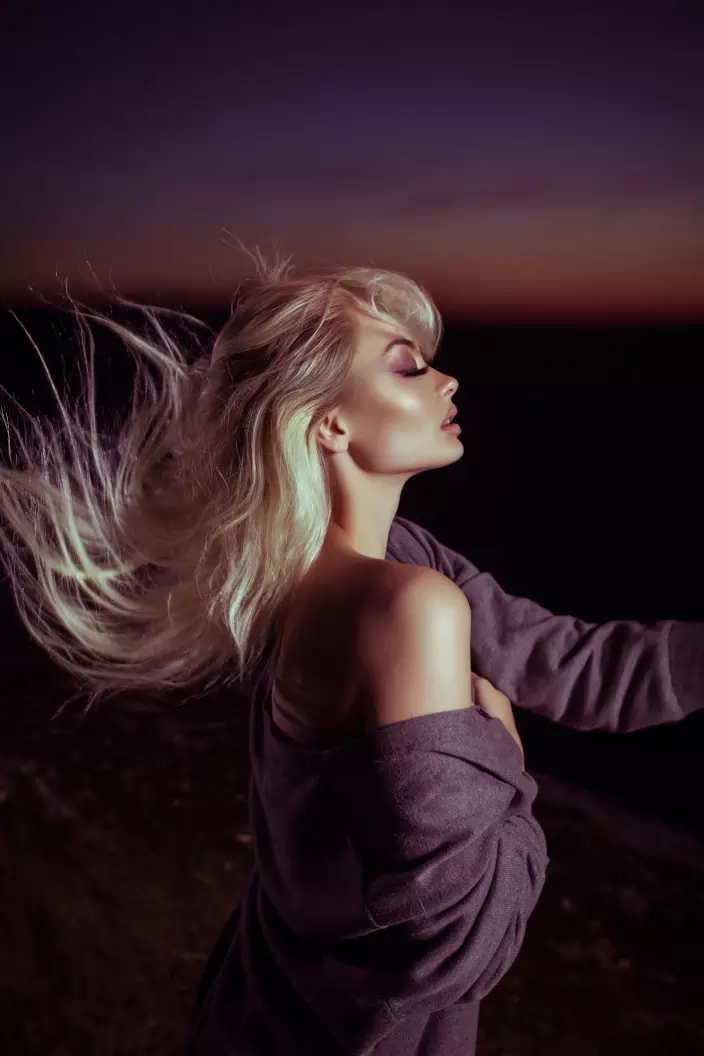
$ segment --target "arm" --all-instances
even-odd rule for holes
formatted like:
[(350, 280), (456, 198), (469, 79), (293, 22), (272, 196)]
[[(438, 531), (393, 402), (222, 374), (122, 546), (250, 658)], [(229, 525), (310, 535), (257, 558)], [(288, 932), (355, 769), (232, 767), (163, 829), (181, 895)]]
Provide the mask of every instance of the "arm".
[(520, 751), (502, 724), (470, 705), (470, 666), (462, 644), (469, 631), (469, 607), (457, 589), (435, 574), (412, 577), (385, 610), (368, 614), (369, 634), (363, 637), (361, 656), (370, 702), (370, 724), (376, 732), (336, 761), (333, 787), (339, 811), (358, 861), (365, 908), (374, 932), (365, 934), (362, 956), (380, 974), (373, 987), (395, 1018), (427, 1014), (484, 997), (503, 978), (520, 951), (528, 922), (544, 884), (548, 857), (544, 833), (530, 811), (538, 789), (534, 780), (522, 771)]
[(535, 602), (506, 593), (489, 573), (479, 571), (466, 557), (441, 544), (429, 531), (404, 518), (397, 517), (392, 524), (387, 556), (401, 563), (426, 565), (448, 576), (467, 596), (473, 613), (471, 651), (472, 671), (488, 679), (518, 706), (575, 729), (627, 732), (680, 720), (691, 712), (704, 708), (704, 623), (663, 620), (650, 625), (622, 619), (599, 624), (552, 613)]
[(365, 908), (374, 930), (364, 938), (363, 949), (380, 976), (373, 986), (397, 1020), (412, 1015), (426, 1015), (457, 1004), (481, 1000), (501, 981), (520, 953), (531, 917), (545, 884), (549, 859), (544, 833), (531, 811), (538, 787), (530, 775), (522, 774), (518, 749), (501, 725), (474, 707), (426, 717), (423, 732), (408, 723), (386, 751), (383, 740), (352, 767), (348, 756), (336, 777), (337, 803), (359, 866)]

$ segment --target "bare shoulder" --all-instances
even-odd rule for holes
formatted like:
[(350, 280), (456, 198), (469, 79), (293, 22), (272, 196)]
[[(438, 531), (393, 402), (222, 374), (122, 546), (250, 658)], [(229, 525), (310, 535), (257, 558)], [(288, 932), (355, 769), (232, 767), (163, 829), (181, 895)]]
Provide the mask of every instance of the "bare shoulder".
[(465, 594), (451, 579), (434, 569), (424, 566), (393, 564), (387, 562), (382, 572), (366, 582), (372, 583), (367, 593), (367, 603), (364, 607), (365, 615), (372, 621), (377, 614), (386, 618), (391, 614), (410, 615), (419, 609), (419, 615), (426, 611), (429, 605), (441, 612), (456, 610), (467, 618), (471, 618), (469, 602)]
[(392, 565), (377, 578), (360, 615), (360, 633), (358, 651), (365, 720), (367, 726), (381, 726), (412, 717), (471, 706), (471, 667), (470, 658), (471, 612), (468, 600), (460, 588), (443, 574), (427, 567)]

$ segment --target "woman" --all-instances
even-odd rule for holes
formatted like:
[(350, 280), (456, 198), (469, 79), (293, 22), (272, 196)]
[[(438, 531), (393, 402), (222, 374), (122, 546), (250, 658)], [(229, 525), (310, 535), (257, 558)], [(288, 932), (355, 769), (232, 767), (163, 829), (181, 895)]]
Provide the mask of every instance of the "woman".
[[(91, 702), (124, 689), (158, 690), (238, 682), (251, 688), (251, 817), (256, 865), (206, 967), (191, 1020), (187, 1050), (194, 1056), (365, 1053), (388, 1056), (473, 1054), (480, 999), (500, 980), (518, 953), (548, 862), (543, 834), (530, 811), (537, 787), (527, 774), (509, 700), (483, 680), (473, 681), (480, 708), (473, 707), (468, 648), (472, 617), (464, 594), (441, 573), (385, 561), (387, 539), (404, 483), (417, 473), (456, 462), (464, 451), (456, 433), (443, 428), (458, 383), (432, 367), (443, 327), (429, 294), (405, 276), (372, 268), (327, 268), (297, 276), (257, 259), (258, 278), (242, 289), (236, 306), (210, 349), (191, 365), (157, 309), (142, 309), (147, 328), (128, 327), (90, 309), (79, 312), (86, 386), (83, 423), (60, 402), (62, 427), (33, 422), (33, 436), (20, 439), (26, 464), (0, 471), (0, 508), (15, 535), (0, 535), (18, 610), (33, 636), (89, 689)], [(97, 430), (89, 319), (104, 323), (139, 356), (132, 413), (113, 443)], [(157, 370), (162, 384), (155, 386), (146, 364)], [(186, 326), (203, 324), (180, 313)]]

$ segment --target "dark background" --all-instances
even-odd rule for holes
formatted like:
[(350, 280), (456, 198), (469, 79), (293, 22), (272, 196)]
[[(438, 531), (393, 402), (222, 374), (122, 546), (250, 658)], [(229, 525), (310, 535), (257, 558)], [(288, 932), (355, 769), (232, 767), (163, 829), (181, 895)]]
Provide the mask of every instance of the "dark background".
[[(702, 621), (704, 649), (702, 456), (704, 445), (700, 367), (703, 326), (551, 325), (479, 325), (448, 326), (436, 365), (460, 381), (455, 398), (465, 454), (456, 464), (412, 479), (403, 492), (398, 513), (424, 525), (443, 543), (466, 555), (479, 569), (489, 571), (507, 593), (534, 599), (548, 610), (598, 622), (623, 619), (651, 622), (667, 619)], [(697, 761), (702, 745), (702, 723), (698, 714), (679, 724), (622, 735), (569, 731), (535, 715), (519, 715), (533, 763), (579, 782), (610, 791), (633, 805), (702, 833)], [(0, 372), (0, 381), (26, 409), (52, 414), (52, 396), (37, 355), (17, 321), (29, 329), (59, 384), (75, 390), (75, 339), (70, 318), (54, 311), (21, 309), (2, 313), (2, 335), (10, 352)], [(106, 421), (126, 408), (132, 377), (128, 357), (113, 338), (96, 328), (98, 391)], [(195, 308), (194, 313), (216, 330), (227, 313)]]
[[(77, 705), (55, 714), (77, 688), (28, 638), (2, 585), (3, 697), (0, 709), (0, 877), (6, 942), (0, 960), (0, 1051), (31, 1053), (181, 1053), (186, 1019), (206, 957), (251, 867), (246, 800), (248, 701), (235, 692), (219, 693), (177, 707), (126, 695), (82, 717)], [(475, 325), (449, 327), (436, 365), (456, 377), (464, 456), (455, 465), (412, 479), (398, 509), (495, 577), (504, 590), (589, 621), (704, 620), (701, 485), (702, 422), (699, 377), (701, 326)], [(704, 927), (701, 767), (703, 716), (628, 734), (577, 733), (520, 709), (515, 711), (530, 770), (540, 787), (535, 813), (545, 830), (551, 858), (548, 880), (516, 965), (483, 1005), (479, 1052), (488, 1054), (661, 1053), (676, 1045), (679, 1056), (702, 1051), (702, 939)], [(3, 360), (0, 380), (30, 413), (52, 413), (52, 399), (35, 352), (9, 312), (2, 315)], [(40, 346), (58, 386), (75, 384), (71, 329), (64, 316), (21, 308), (17, 314)], [(132, 379), (124, 354), (97, 332), (98, 396), (107, 416), (126, 404)], [(202, 310), (201, 316), (216, 327), (225, 315)]]

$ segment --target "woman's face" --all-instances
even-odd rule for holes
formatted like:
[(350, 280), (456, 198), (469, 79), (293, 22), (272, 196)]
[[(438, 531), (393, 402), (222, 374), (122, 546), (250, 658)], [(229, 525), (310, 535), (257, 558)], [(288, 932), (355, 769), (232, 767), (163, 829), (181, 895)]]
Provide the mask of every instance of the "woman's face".
[(356, 315), (357, 331), (357, 349), (351, 378), (343, 402), (326, 418), (322, 441), (329, 451), (348, 451), (359, 469), (374, 473), (410, 475), (457, 461), (464, 452), (459, 436), (440, 427), (452, 408), (452, 398), (459, 387), (455, 379), (425, 364), (420, 350), (401, 327), (389, 325), (361, 314)]

